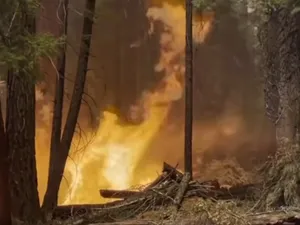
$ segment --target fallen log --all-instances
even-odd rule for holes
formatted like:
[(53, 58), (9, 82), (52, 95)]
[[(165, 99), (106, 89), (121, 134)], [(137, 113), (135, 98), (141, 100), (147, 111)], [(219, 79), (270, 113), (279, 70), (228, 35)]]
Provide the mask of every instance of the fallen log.
[(191, 174), (189, 173), (185, 173), (181, 181), (178, 191), (174, 200), (174, 203), (177, 209), (179, 209), (182, 201), (186, 192), (188, 189), (189, 183), (191, 179)]
[(101, 196), (104, 198), (108, 198), (125, 199), (142, 193), (138, 191), (122, 190), (113, 190), (103, 189), (99, 191)]
[(288, 209), (284, 210), (278, 210), (274, 211), (257, 213), (247, 216), (247, 222), (248, 220), (251, 225), (299, 225), (300, 223), (300, 211), (298, 210), (291, 210)]
[(90, 225), (153, 225), (154, 223), (150, 221), (142, 220), (130, 220), (126, 221), (112, 222), (98, 223), (94, 223)]

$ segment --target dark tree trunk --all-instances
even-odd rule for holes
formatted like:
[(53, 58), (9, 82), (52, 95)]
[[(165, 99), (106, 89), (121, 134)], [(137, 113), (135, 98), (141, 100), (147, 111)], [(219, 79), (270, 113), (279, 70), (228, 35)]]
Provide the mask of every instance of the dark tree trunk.
[(271, 14), (269, 21), (260, 28), (259, 39), (261, 45), (263, 50), (264, 65), (265, 71), (264, 78), (264, 82), (265, 106), (267, 117), (276, 125), (278, 117), (279, 98), (278, 87), (279, 78), (280, 76), (278, 67), (279, 63), (279, 59), (278, 56), (279, 52), (279, 48), (277, 38), (279, 32), (279, 28), (280, 24), (278, 18), (278, 12), (276, 11)]
[(185, 172), (183, 178), (180, 183), (180, 187), (179, 187), (174, 201), (177, 211), (181, 205), (185, 193), (186, 193), (190, 180), (193, 179), (192, 174), (193, 170), (192, 166), (192, 151), (193, 129), (193, 27), (192, 29), (193, 23), (192, 19), (193, 15), (193, 7), (192, 0), (186, 0), (186, 32), (185, 36), (186, 40), (185, 53), (185, 128), (184, 151), (184, 168)]
[[(34, 224), (40, 219), (40, 208), (39, 197), (37, 187), (37, 174), (35, 152), (35, 79), (31, 69), (29, 72), (27, 65), (19, 63), (18, 68), (20, 70), (10, 70), (8, 74), (7, 83), (7, 102), (6, 125), (7, 142), (9, 151), (10, 171), (10, 185), (11, 205), (12, 215), (14, 218)], [(35, 34), (35, 18), (28, 13), (28, 6), (24, 1), (20, 6), (20, 17), (18, 18), (20, 29), (19, 35), (23, 36), (28, 34)], [(24, 52), (29, 51), (24, 49)]]
[(29, 76), (33, 75), (21, 72), (9, 72), (7, 83), (8, 88), (7, 109), (7, 115), (6, 126), (10, 164), (10, 180), (12, 211), (12, 215), (16, 218), (21, 220), (33, 222), (39, 219), (39, 206), (40, 208), (37, 186), (37, 175), (35, 153), (35, 87), (34, 80)]
[(185, 115), (185, 140), (184, 144), (185, 154), (185, 172), (190, 173), (190, 177), (192, 180), (192, 150), (193, 128), (193, 42), (192, 16), (193, 6), (191, 0), (186, 0), (186, 45), (185, 54), (186, 52), (185, 59)]
[(84, 16), (84, 20), (81, 43), (79, 55), (78, 67), (75, 82), (73, 93), (69, 110), (64, 130), (62, 136), (61, 142), (59, 147), (53, 156), (53, 162), (55, 162), (55, 166), (53, 166), (52, 173), (49, 174), (48, 185), (44, 200), (44, 207), (50, 210), (57, 206), (58, 198), (58, 194), (60, 185), (63, 175), (66, 162), (73, 137), (79, 113), (86, 79), (86, 75), (87, 71), (91, 39), (93, 23), (93, 19), (95, 7), (95, 0), (87, 0), (85, 10)]
[[(61, 56), (57, 61), (57, 65), (59, 65), (58, 72), (56, 79), (55, 97), (54, 106), (52, 129), (51, 144), (50, 148), (49, 175), (53, 173), (57, 164), (57, 159), (54, 157), (57, 155), (57, 151), (59, 151), (59, 147), (61, 140), (61, 135), (63, 110), (64, 90), (65, 75), (66, 57), (66, 45), (65, 43), (61, 50)], [(62, 35), (67, 35), (68, 8), (69, 2), (68, 0), (65, 0), (63, 5), (59, 8), (59, 16), (62, 22), (63, 20), (65, 24), (62, 24)], [(52, 193), (46, 190), (46, 195), (45, 195), (42, 208), (45, 213), (48, 211), (49, 206), (51, 210), (51, 204), (47, 202), (53, 196), (46, 196)], [(47, 190), (52, 188), (49, 183)]]
[(6, 142), (6, 136), (5, 132), (3, 119), (1, 107), (1, 101), (0, 104), (0, 143), (1, 147), (0, 154), (0, 224), (5, 225), (11, 225), (11, 218), (10, 203), (9, 180), (9, 176), (8, 178), (9, 173), (8, 154), (8, 150)]
[(299, 170), (299, 151), (300, 101), (299, 97), (300, 85), (300, 14), (292, 15), (291, 13), (292, 7), (282, 7), (272, 12), (268, 22), (262, 27), (260, 38), (265, 53), (266, 73), (265, 85), (266, 103), (266, 110), (271, 120), (273, 121), (276, 128), (277, 150), (277, 154), (268, 174), (267, 180), (268, 189), (266, 195), (266, 200), (267, 206), (275, 207), (282, 204), (296, 206), (300, 205), (300, 197), (298, 192), (300, 179)]

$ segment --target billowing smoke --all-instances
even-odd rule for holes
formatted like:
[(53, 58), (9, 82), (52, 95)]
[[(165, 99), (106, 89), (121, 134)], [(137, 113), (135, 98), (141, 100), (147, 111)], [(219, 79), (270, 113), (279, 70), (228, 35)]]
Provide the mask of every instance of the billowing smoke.
[[(120, 78), (127, 88), (126, 92), (131, 92), (135, 81), (130, 77), (121, 77), (122, 72), (117, 70), (119, 59), (114, 57), (124, 53), (117, 47), (107, 61), (104, 70), (100, 65), (99, 55), (106, 55), (103, 50), (103, 44), (97, 45), (97, 37), (93, 40), (91, 61), (97, 59), (91, 66), (91, 71), (88, 75), (87, 92), (100, 102), (101, 107), (97, 107), (92, 112), (101, 119), (96, 131), (90, 123), (89, 107), (83, 106), (79, 122), (84, 130), (78, 128), (65, 171), (65, 176), (61, 186), (60, 202), (65, 204), (76, 203), (97, 203), (105, 201), (99, 197), (99, 188), (128, 188), (133, 185), (145, 184), (155, 178), (159, 172), (164, 160), (174, 165), (179, 162), (182, 167), (183, 159), (183, 125), (184, 89), (185, 10), (182, 5), (158, 1), (162, 4), (150, 5), (146, 13), (138, 16), (147, 19), (150, 24), (149, 39), (158, 37), (157, 49), (159, 57), (152, 66), (154, 71), (152, 77), (158, 77), (151, 88), (143, 88), (134, 102), (130, 102), (126, 115), (131, 123), (123, 125), (120, 121), (121, 115), (106, 108), (115, 102), (112, 87), (117, 86), (114, 81)], [(195, 15), (193, 40), (202, 57), (195, 57), (195, 112), (194, 135), (194, 156), (195, 172), (202, 171), (202, 178), (208, 179), (225, 175), (219, 171), (223, 168), (217, 166), (220, 161), (238, 167), (245, 158), (249, 159), (250, 155), (257, 154), (258, 150), (269, 146), (268, 135), (261, 135), (269, 132), (264, 126), (265, 121), (259, 112), (251, 113), (247, 111), (250, 115), (245, 116), (243, 103), (249, 101), (233, 87), (246, 87), (250, 83), (236, 77), (241, 77), (245, 69), (240, 70), (241, 74), (230, 75), (236, 72), (221, 71), (222, 65), (217, 59), (219, 55), (230, 55), (230, 49), (223, 49), (218, 52), (218, 47), (210, 44), (215, 27), (214, 22), (214, 13), (205, 13), (201, 15)], [(42, 197), (46, 187), (49, 155), (49, 143), (52, 115), (52, 104), (53, 96), (45, 91), (41, 84), (37, 91), (37, 115), (38, 119), (37, 136), (37, 151), (40, 197)], [(68, 100), (72, 84), (72, 75), (76, 69), (76, 55), (70, 47), (68, 54), (68, 81), (66, 98)], [(105, 25), (104, 31), (97, 27), (99, 33), (109, 40), (116, 34), (111, 33), (110, 26)], [(261, 118), (251, 129), (247, 124), (246, 118), (252, 123), (254, 119)], [(97, 92), (105, 87), (104, 82), (111, 83), (107, 92)], [(76, 21), (69, 24), (73, 26), (70, 33), (79, 33), (74, 31), (75, 24), (79, 24), (79, 15)], [(236, 181), (223, 179), (225, 184), (232, 183)], [(112, 47), (116, 44), (124, 40), (114, 40)], [(122, 50), (132, 47), (129, 43), (127, 47), (121, 46)], [(148, 51), (144, 50), (143, 57), (147, 57)], [(144, 74), (139, 74), (139, 79), (145, 78)], [(242, 175), (244, 167), (237, 172)], [(79, 36), (70, 34), (70, 39)], [(69, 42), (78, 44), (78, 39)], [(129, 35), (131, 25), (127, 23)], [(105, 73), (109, 73), (105, 78), (101, 77)], [(68, 111), (66, 103), (64, 114)], [(243, 178), (241, 182), (246, 182), (247, 178)]]
[[(257, 165), (258, 161), (266, 157), (266, 155), (274, 150), (272, 135), (272, 127), (264, 116), (262, 91), (260, 84), (255, 80), (257, 76), (246, 48), (243, 38), (237, 27), (238, 20), (230, 18), (230, 10), (227, 15), (215, 17), (218, 12), (205, 12), (201, 14), (196, 14), (193, 26), (194, 30), (195, 57), (194, 108), (194, 158), (195, 176), (201, 179), (210, 179), (219, 178), (225, 183), (234, 183), (228, 172), (224, 173), (220, 172), (222, 167), (228, 168), (228, 164), (232, 164), (231, 168), (240, 168), (239, 173), (243, 170), (245, 175), (249, 174), (246, 170), (253, 170), (253, 166)], [(148, 10), (148, 16), (152, 22), (152, 31), (162, 23), (164, 28), (158, 28), (161, 35), (160, 43), (162, 47), (160, 63), (156, 67), (157, 71), (166, 70), (166, 79), (175, 80), (182, 91), (184, 68), (185, 24), (185, 11), (183, 6), (173, 1), (160, 1), (161, 4)], [(183, 145), (184, 101), (182, 97), (172, 106), (167, 125), (162, 129), (148, 152), (149, 163), (154, 160), (165, 160), (175, 165), (179, 162), (183, 166)], [(227, 173), (229, 182), (225, 182)], [(218, 162), (220, 166), (216, 167)]]

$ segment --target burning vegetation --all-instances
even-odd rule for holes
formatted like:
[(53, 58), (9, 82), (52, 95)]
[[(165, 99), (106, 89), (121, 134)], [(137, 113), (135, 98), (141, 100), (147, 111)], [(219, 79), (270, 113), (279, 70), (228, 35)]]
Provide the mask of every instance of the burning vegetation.
[[(122, 116), (118, 110), (111, 110), (115, 105), (108, 105), (108, 110), (99, 110), (99, 128), (95, 130), (87, 126), (87, 113), (81, 115), (79, 123), (85, 129), (76, 135), (69, 158), (66, 165), (64, 178), (61, 185), (59, 201), (62, 204), (102, 203), (108, 201), (99, 197), (99, 188), (124, 189), (147, 184), (157, 177), (164, 161), (182, 165), (182, 149), (178, 146), (183, 146), (183, 134), (182, 130), (183, 118), (182, 108), (175, 105), (183, 106), (185, 31), (185, 11), (182, 4), (173, 4), (169, 2), (165, 2), (159, 5), (155, 3), (145, 12), (149, 25), (149, 30), (146, 31), (149, 36), (158, 39), (159, 56), (154, 66), (154, 76), (159, 76), (158, 82), (152, 88), (144, 90)], [(243, 150), (241, 145), (251, 143), (252, 136), (243, 130), (245, 126), (242, 121), (240, 112), (236, 111), (235, 99), (230, 97), (225, 100), (228, 104), (217, 120), (210, 119), (205, 122), (196, 121), (195, 132), (198, 137), (194, 142), (195, 168), (195, 176), (200, 171), (205, 170), (205, 175), (201, 173), (200, 179), (210, 179), (214, 177), (224, 180), (224, 184), (231, 185), (236, 183), (232, 177), (249, 173), (240, 171), (227, 177), (221, 172), (224, 159), (231, 163), (228, 159), (239, 154), (238, 151), (251, 153), (248, 149)], [(40, 100), (41, 108), (38, 112), (40, 116), (40, 124), (37, 128), (39, 134), (36, 140), (39, 177), (39, 193), (41, 199), (46, 188), (47, 166), (48, 156), (47, 149), (50, 141), (48, 136), (51, 110), (52, 106), (48, 104), (47, 96), (43, 95)], [(194, 23), (194, 33), (193, 38), (196, 46), (201, 46), (212, 33), (214, 21), (214, 13), (209, 12), (201, 14), (195, 14)], [(238, 137), (237, 132), (242, 132), (249, 136), (244, 138)], [(231, 168), (239, 167), (243, 170), (238, 161)], [(216, 164), (220, 164), (220, 168), (216, 170)], [(90, 174), (96, 177), (90, 180)]]
[[(161, 7), (150, 7), (146, 15), (150, 21), (150, 25), (149, 36), (153, 35), (151, 29), (157, 22), (162, 23), (163, 27), (159, 39), (160, 56), (158, 62), (155, 66), (155, 70), (161, 78), (157, 85), (151, 90), (145, 90), (138, 99), (136, 104), (130, 106), (127, 113), (125, 122), (116, 114), (110, 111), (98, 112), (101, 114), (100, 125), (97, 131), (86, 132), (77, 136), (77, 139), (83, 138), (83, 134), (90, 142), (87, 146), (85, 140), (81, 141), (77, 147), (73, 146), (70, 156), (65, 169), (65, 174), (67, 182), (62, 182), (67, 185), (62, 187), (60, 198), (61, 204), (95, 203), (99, 203), (106, 200), (99, 198), (98, 188), (126, 189), (136, 185), (144, 185), (156, 178), (158, 173), (165, 158), (155, 159), (147, 163), (149, 168), (139, 169), (135, 168), (145, 160), (145, 154), (150, 144), (161, 129), (165, 126), (173, 102), (182, 99), (184, 83), (180, 82), (184, 77), (184, 60), (183, 62), (185, 43), (185, 11), (182, 5), (174, 6), (168, 3), (164, 3)], [(203, 43), (211, 28), (213, 20), (213, 14), (195, 18), (197, 27), (194, 31), (194, 39), (196, 43)], [(43, 151), (45, 140), (37, 136), (37, 142), (38, 148)], [(43, 189), (44, 184), (40, 183), (40, 197), (42, 197)], [(98, 179), (92, 180), (89, 178), (88, 174), (93, 174)], [(41, 111), (42, 115), (47, 115), (51, 112)], [(38, 127), (37, 129), (45, 130), (45, 127)], [(47, 160), (43, 154), (43, 161)], [(51, 109), (51, 107), (43, 109), (47, 110)], [(40, 155), (38, 150), (38, 160)], [(44, 167), (47, 163), (42, 163)], [(51, 116), (47, 118), (51, 120)], [(44, 173), (41, 177), (45, 177)]]
[[(36, 225), (40, 221), (51, 224), (73, 224), (80, 225), (103, 224), (203, 224), (207, 225), (244, 224), (262, 225), (267, 224), (299, 224), (299, 167), (297, 161), (299, 153), (298, 105), (299, 63), (300, 57), (297, 51), (299, 35), (299, 10), (293, 3), (271, 3), (258, 0), (205, 2), (194, 0), (192, 23), (187, 23), (190, 14), (182, 0), (140, 0), (79, 1), (75, 0), (35, 1), (31, 5), (18, 0), (12, 0), (13, 4), (3, 3), (3, 19), (0, 15), (0, 63), (3, 67), (4, 80), (1, 84), (0, 142), (4, 149), (1, 153), (0, 180), (0, 221), (8, 221), (6, 225), (11, 225), (11, 214), (16, 224), (26, 222)], [(184, 142), (188, 138), (192, 139), (193, 175), (183, 167), (187, 160), (183, 150)], [(187, 71), (193, 71), (193, 102), (187, 95)], [(193, 135), (188, 135), (185, 118), (193, 115)], [(193, 42), (193, 52), (186, 49), (189, 39)], [(11, 202), (11, 212), (4, 208), (4, 202)], [(189, 65), (187, 58), (192, 56), (193, 66)], [(189, 36), (187, 26), (194, 28)], [(257, 77), (263, 77), (264, 85), (259, 81)], [(194, 109), (188, 114), (189, 106)], [(22, 28), (15, 21), (22, 22)]]

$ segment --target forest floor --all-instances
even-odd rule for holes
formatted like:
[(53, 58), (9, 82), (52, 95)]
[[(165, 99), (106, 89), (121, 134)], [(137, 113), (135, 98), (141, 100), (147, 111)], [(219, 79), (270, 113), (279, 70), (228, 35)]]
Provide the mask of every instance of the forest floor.
[(233, 201), (223, 200), (217, 201), (209, 200), (205, 200), (202, 198), (196, 197), (184, 199), (180, 210), (175, 213), (174, 212), (173, 206), (168, 206), (158, 207), (157, 209), (142, 213), (135, 218), (137, 221), (140, 220), (150, 221), (153, 224), (174, 225), (172, 224), (191, 225), (209, 225), (218, 224), (222, 225), (229, 224), (246, 224), (247, 218), (247, 214), (251, 213), (251, 208), (253, 205), (253, 203), (244, 201)]
[[(222, 187), (216, 180), (204, 181), (190, 181), (179, 209), (176, 203), (176, 197), (182, 185), (184, 174), (167, 164), (164, 164), (162, 175), (152, 183), (140, 190), (100, 190), (101, 197), (112, 198), (117, 197), (123, 200), (100, 205), (90, 205), (62, 206), (57, 208), (54, 217), (59, 220), (58, 224), (71, 225), (178, 225), (296, 225), (300, 224), (300, 208), (285, 208), (283, 207), (266, 211), (259, 210), (260, 201), (263, 191), (262, 186), (258, 184), (245, 184), (228, 187)], [(50, 225), (55, 225), (58, 223), (53, 223)]]
[(300, 208), (282, 208), (265, 212), (260, 212), (254, 209), (257, 202), (253, 201), (229, 200), (221, 200), (215, 201), (211, 199), (205, 199), (198, 197), (192, 197), (184, 200), (181, 207), (177, 212), (172, 205), (164, 205), (158, 206), (150, 210), (146, 210), (137, 214), (131, 210), (125, 210), (120, 217), (112, 217), (106, 221), (101, 219), (88, 222), (84, 220), (75, 219), (75, 217), (72, 222), (69, 220), (60, 222), (57, 224), (70, 225), (121, 225), (296, 225), (300, 224)]

